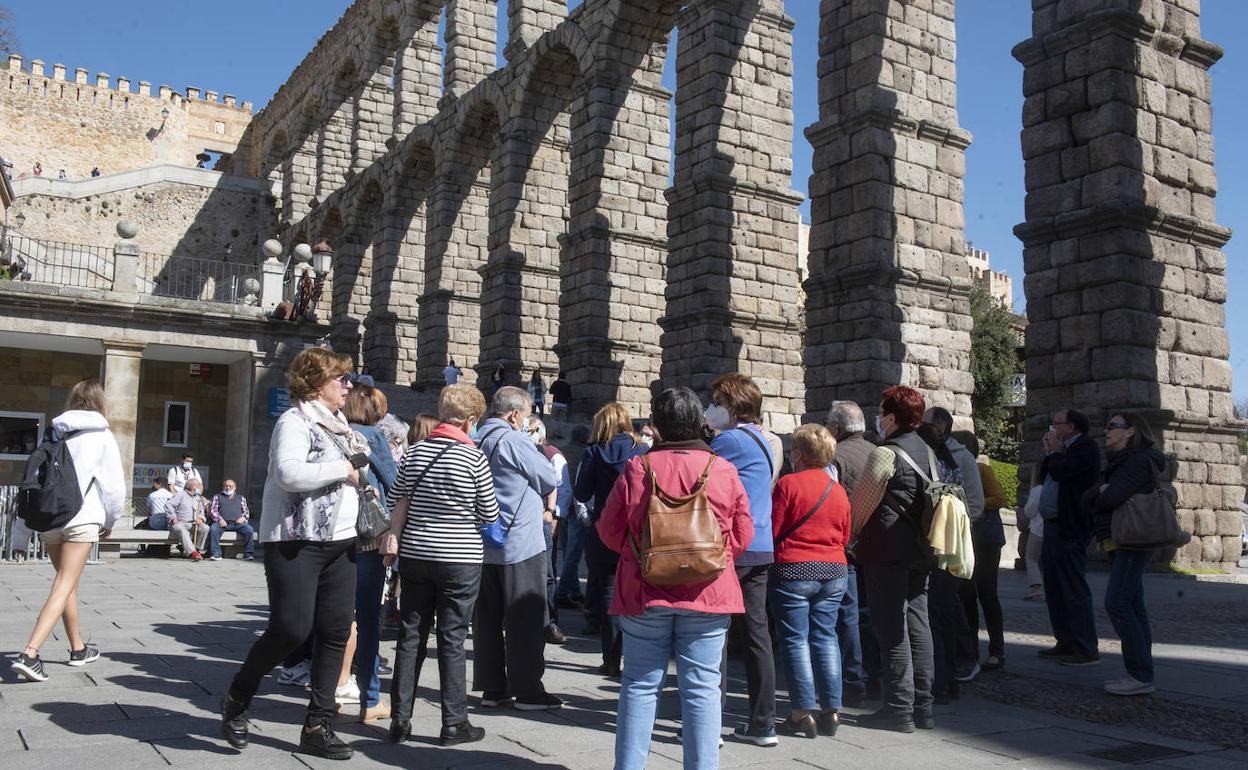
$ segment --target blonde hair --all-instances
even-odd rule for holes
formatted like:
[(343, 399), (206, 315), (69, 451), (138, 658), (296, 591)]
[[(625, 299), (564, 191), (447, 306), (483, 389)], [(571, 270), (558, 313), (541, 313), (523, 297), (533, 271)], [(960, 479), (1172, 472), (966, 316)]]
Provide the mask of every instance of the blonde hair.
[(353, 367), (352, 359), (345, 354), (331, 351), (325, 348), (314, 347), (305, 349), (295, 356), (288, 369), (288, 389), (291, 397), (299, 401), (311, 401), (317, 398), (321, 387), (329, 381), (350, 372)]
[(105, 390), (98, 380), (83, 380), (74, 385), (69, 394), (65, 403), (65, 411), (75, 410), (94, 411), (103, 415), (105, 411)]
[(486, 405), (484, 397), (480, 390), (473, 386), (464, 384), (455, 384), (444, 387), (440, 393), (438, 407), (438, 419), (444, 422), (462, 422), (480, 417), (485, 413)]
[(809, 464), (813, 467), (820, 467), (828, 465), (833, 459), (835, 455), (837, 442), (828, 429), (822, 425), (816, 424), (806, 424), (799, 427), (792, 436), (792, 447)]
[(611, 402), (600, 408), (594, 415), (590, 439), (590, 443), (608, 443), (618, 435), (625, 432), (631, 433), (632, 427), (631, 418), (627, 408), (618, 402)]

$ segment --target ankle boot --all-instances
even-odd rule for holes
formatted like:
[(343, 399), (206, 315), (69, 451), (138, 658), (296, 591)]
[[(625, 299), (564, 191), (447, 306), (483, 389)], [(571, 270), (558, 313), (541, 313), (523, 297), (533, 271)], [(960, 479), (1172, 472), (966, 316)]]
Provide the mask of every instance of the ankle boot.
[(835, 736), (840, 723), (839, 714), (836, 709), (825, 709), (820, 712), (817, 718), (818, 734), (825, 736)]
[(802, 736), (812, 739), (818, 735), (818, 729), (815, 718), (811, 711), (805, 710), (793, 710), (786, 719), (777, 724), (777, 732), (787, 736)]

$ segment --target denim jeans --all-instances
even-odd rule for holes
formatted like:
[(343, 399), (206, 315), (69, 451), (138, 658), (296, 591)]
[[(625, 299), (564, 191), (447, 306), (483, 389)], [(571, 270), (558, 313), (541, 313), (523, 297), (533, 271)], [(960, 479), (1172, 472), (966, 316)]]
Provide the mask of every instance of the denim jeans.
[(609, 614), (609, 609), (614, 597), (616, 576), (616, 568), (610, 565), (595, 563), (588, 566), (595, 585), (599, 587), (598, 595), (600, 599), (596, 604), (596, 613), (589, 615), (599, 623), (599, 633), (603, 664), (610, 668), (619, 668), (622, 651), (621, 617)]
[(1139, 681), (1149, 683), (1154, 681), (1151, 628), (1144, 603), (1143, 577), (1147, 566), (1154, 552), (1150, 550), (1125, 550), (1120, 548), (1109, 552), (1111, 566), (1105, 597), (1105, 608), (1121, 641), (1123, 661), (1128, 674)]
[(547, 610), (548, 614), (547, 625), (557, 625), (559, 621), (556, 599), (557, 580), (558, 576), (555, 567), (555, 541), (552, 531), (552, 524), (544, 523), (543, 528), (546, 550), (546, 588)]
[(560, 599), (567, 599), (579, 601), (583, 598), (579, 577), (581, 563), (585, 545), (585, 526), (577, 515), (569, 515), (564, 521), (560, 529), (564, 531), (564, 548), (561, 561), (556, 597)]
[(623, 635), (624, 661), (621, 680), (615, 750), (615, 770), (639, 770), (646, 766), (659, 696), (671, 657), (676, 656), (677, 686), (681, 702), (684, 766), (688, 770), (709, 770), (719, 767), (719, 743), (721, 728), (720, 680), (719, 663), (731, 616), (652, 606), (643, 615), (620, 617)]
[(209, 529), (209, 551), (211, 556), (222, 556), (220, 543), (222, 532), (237, 532), (243, 541), (243, 552), (251, 556), (254, 551), (254, 529), (247, 523), (240, 525), (232, 523), (222, 528), (217, 522), (213, 522)]
[(781, 654), (788, 683), (791, 709), (812, 710), (816, 709), (816, 694), (820, 708), (840, 710), (842, 702), (841, 652), (837, 634), (838, 608), (847, 586), (847, 577), (819, 581), (778, 579), (773, 575), (769, 582), (769, 598), (779, 637)]
[(365, 551), (357, 554), (357, 572), (355, 602), (355, 610), (357, 626), (357, 641), (355, 657), (357, 677), (361, 692), (361, 706), (376, 707), (380, 701), (379, 656), (380, 634), (380, 605), (384, 589), (386, 572), (382, 555), (376, 551)]
[(169, 525), (167, 516), (162, 512), (160, 513), (150, 514), (148, 518), (148, 529), (155, 531), (168, 531)]
[(861, 694), (865, 693), (867, 684), (867, 673), (864, 666), (862, 637), (860, 631), (860, 611), (858, 581), (855, 565), (849, 564), (845, 591), (838, 606), (836, 625), (836, 636), (840, 649), (842, 665), (842, 678), (843, 688)]

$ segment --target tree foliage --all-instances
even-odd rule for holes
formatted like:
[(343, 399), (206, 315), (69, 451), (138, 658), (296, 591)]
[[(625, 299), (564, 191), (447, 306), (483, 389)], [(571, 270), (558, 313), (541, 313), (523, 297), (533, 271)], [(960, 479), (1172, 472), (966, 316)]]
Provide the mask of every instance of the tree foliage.
[(0, 54), (6, 57), (11, 53), (18, 53), (19, 44), (15, 30), (15, 22), (11, 10), (6, 6), (0, 5)]
[(1018, 462), (1019, 446), (1009, 421), (1010, 379), (1017, 370), (1016, 340), (1010, 326), (1010, 312), (994, 300), (984, 286), (977, 284), (971, 290), (970, 308), (974, 326), (971, 337), (970, 367), (975, 383), (972, 401), (977, 433), (984, 451), (992, 457), (1009, 462)]

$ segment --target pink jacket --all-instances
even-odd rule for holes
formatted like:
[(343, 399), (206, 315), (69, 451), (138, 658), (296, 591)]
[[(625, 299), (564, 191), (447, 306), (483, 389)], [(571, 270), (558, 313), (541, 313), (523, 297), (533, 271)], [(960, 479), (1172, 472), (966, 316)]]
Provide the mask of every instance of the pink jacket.
[[(627, 533), (631, 531), (638, 541), (645, 522), (651, 489), (641, 457), (629, 461), (613, 487), (597, 525), (597, 532), (605, 546), (621, 554), (618, 564), (614, 596), (609, 612), (614, 615), (635, 616), (654, 606), (693, 610), (706, 613), (731, 614), (744, 612), (741, 590), (734, 571), (735, 557), (746, 550), (753, 536), (753, 526), (746, 494), (733, 465), (717, 457), (708, 479), (707, 496), (726, 537), (730, 556), (727, 569), (711, 583), (662, 587), (648, 584), (641, 577), (639, 563), (628, 542)], [(709, 448), (703, 442), (673, 442), (659, 445), (647, 455), (660, 485), (668, 493), (679, 496), (690, 492), (711, 456)]]

